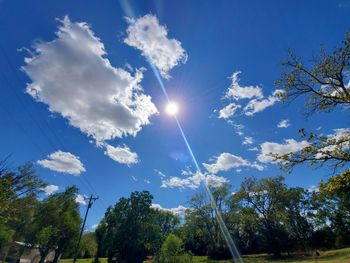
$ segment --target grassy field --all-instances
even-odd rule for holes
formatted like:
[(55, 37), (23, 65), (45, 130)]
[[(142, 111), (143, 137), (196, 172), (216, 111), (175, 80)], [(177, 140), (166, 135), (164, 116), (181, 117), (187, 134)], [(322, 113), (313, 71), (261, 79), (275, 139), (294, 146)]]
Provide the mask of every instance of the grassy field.
[[(350, 263), (350, 248), (344, 248), (346, 249), (333, 250), (321, 252), (321, 256), (317, 257), (311, 257), (301, 256), (292, 258), (275, 260), (270, 259), (268, 255), (255, 255), (243, 256), (243, 261), (249, 263), (263, 263), (267, 262), (280, 263), (285, 262), (294, 263), (292, 262), (299, 263), (306, 263), (315, 262), (328, 263), (343, 262)], [(217, 261), (209, 260), (204, 256), (195, 256), (193, 259), (193, 263), (230, 263), (233, 261), (225, 260)], [(91, 263), (93, 259), (80, 259), (76, 262), (81, 263)], [(70, 259), (63, 259), (59, 262), (64, 263), (70, 263), (73, 261)], [(105, 263), (107, 262), (105, 258), (101, 258), (101, 263)], [(149, 260), (144, 263), (150, 263), (153, 261)]]

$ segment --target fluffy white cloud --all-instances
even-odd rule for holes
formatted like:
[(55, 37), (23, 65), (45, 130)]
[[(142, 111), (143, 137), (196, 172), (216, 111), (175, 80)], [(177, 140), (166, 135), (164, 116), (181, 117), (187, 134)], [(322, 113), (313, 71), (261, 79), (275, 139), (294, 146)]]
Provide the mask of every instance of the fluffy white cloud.
[(290, 126), (290, 121), (288, 119), (284, 119), (280, 121), (277, 126), (279, 128), (286, 128)]
[(58, 191), (59, 189), (60, 188), (56, 185), (48, 185), (43, 188), (42, 189), (45, 193), (46, 195), (50, 195)]
[(223, 185), (224, 184), (229, 182), (226, 178), (212, 174), (207, 174), (205, 178), (206, 182), (207, 185), (213, 188), (217, 188)]
[(263, 95), (261, 87), (257, 86), (240, 86), (239, 81), (238, 75), (242, 72), (240, 71), (235, 71), (231, 77), (231, 84), (226, 93), (225, 97), (227, 98), (231, 98), (235, 100), (246, 99), (259, 98), (263, 98)]
[(214, 158), (215, 162), (211, 164), (203, 163), (203, 165), (210, 174), (216, 174), (221, 171), (227, 171), (233, 168), (244, 167), (251, 167), (259, 170), (263, 170), (264, 168), (263, 166), (256, 163), (252, 163), (245, 159), (239, 156), (224, 152), (225, 153), (222, 153), (218, 156)]
[(181, 44), (177, 39), (168, 39), (168, 32), (166, 27), (159, 24), (157, 17), (148, 14), (137, 19), (128, 18), (127, 21), (129, 24), (127, 31), (127, 38), (123, 40), (127, 44), (140, 50), (145, 57), (154, 65), (158, 68), (163, 78), (169, 78), (169, 71), (180, 63), (186, 63), (187, 55)]
[(240, 105), (233, 103), (231, 103), (229, 104), (219, 111), (219, 118), (227, 119), (234, 115), (234, 113), (235, 113), (237, 109), (241, 108), (241, 106)]
[(246, 137), (244, 137), (243, 143), (244, 145), (253, 144), (253, 138), (248, 136)]
[(186, 210), (191, 209), (180, 205), (178, 207), (172, 208), (164, 208), (159, 204), (151, 204), (151, 208), (158, 210), (167, 211), (172, 213), (181, 217), (185, 215)]
[(226, 178), (223, 177), (210, 174), (203, 174), (199, 172), (195, 172), (195, 173), (187, 171), (185, 173), (191, 175), (185, 178), (175, 177), (171, 177), (168, 179), (163, 179), (162, 182), (161, 188), (174, 188), (187, 189), (185, 188), (192, 189), (196, 189), (200, 186), (201, 182), (206, 182), (208, 186), (216, 188), (227, 182), (228, 182)]
[(90, 136), (98, 143), (102, 143), (103, 141), (130, 135), (134, 136), (141, 130), (142, 126), (148, 124), (150, 116), (158, 112), (149, 95), (144, 95), (140, 82), (143, 77), (142, 71), (138, 70), (132, 75), (124, 69), (113, 67), (105, 56), (106, 54), (103, 43), (94, 34), (86, 23), (74, 23), (66, 16), (60, 25), (55, 39), (50, 42), (40, 42), (35, 45), (31, 57), (25, 58), (25, 64), (22, 68), (32, 81), (27, 85), (26, 92), (36, 100), (47, 104), (50, 111), (58, 113), (68, 120), (70, 124)]
[(265, 142), (260, 145), (261, 149), (261, 151), (259, 155), (258, 154), (258, 159), (260, 162), (269, 163), (275, 163), (274, 158), (270, 155), (273, 154), (277, 154), (281, 155), (291, 153), (297, 152), (304, 148), (308, 146), (309, 144), (306, 140), (299, 142), (293, 139), (286, 139), (284, 143), (280, 144), (281, 143), (269, 142)]
[(138, 155), (134, 152), (131, 151), (129, 147), (125, 146), (125, 145), (121, 147), (122, 146), (114, 147), (112, 146), (107, 144), (105, 154), (109, 156), (113, 160), (122, 164), (126, 164), (130, 166), (130, 165), (138, 163)]
[(284, 92), (281, 90), (275, 90), (272, 95), (271, 94), (268, 98), (260, 99), (254, 99), (250, 100), (243, 110), (245, 115), (248, 116), (252, 116), (256, 113), (260, 112), (271, 106), (273, 106), (276, 102), (280, 101), (280, 93)]
[(48, 159), (40, 160), (36, 162), (43, 167), (57, 172), (70, 174), (74, 175), (78, 175), (83, 172), (85, 172), (85, 170), (84, 166), (80, 160), (79, 157), (72, 154), (69, 152), (57, 151), (48, 155)]
[(87, 204), (85, 198), (85, 196), (80, 194), (77, 194), (75, 200), (75, 202), (82, 205), (86, 205)]

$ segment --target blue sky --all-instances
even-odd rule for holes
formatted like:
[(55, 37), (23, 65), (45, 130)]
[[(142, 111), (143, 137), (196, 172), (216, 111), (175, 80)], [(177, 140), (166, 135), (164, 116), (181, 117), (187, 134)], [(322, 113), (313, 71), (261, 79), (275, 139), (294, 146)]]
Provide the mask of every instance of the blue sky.
[[(12, 167), (32, 160), (43, 179), (53, 186), (52, 190), (63, 190), (67, 185), (76, 184), (82, 195), (96, 194), (100, 197), (91, 211), (88, 223), (89, 228), (101, 219), (107, 206), (136, 190), (149, 190), (154, 196), (154, 203), (166, 208), (174, 208), (187, 205), (188, 198), (201, 188), (201, 180), (207, 180), (214, 184), (228, 180), (236, 190), (244, 177), (253, 176), (261, 178), (282, 174), (277, 165), (264, 158), (264, 146), (282, 149), (292, 145), (296, 150), (303, 146), (298, 133), (299, 128), (330, 135), (335, 129), (349, 127), (348, 113), (340, 110), (330, 114), (316, 114), (307, 119), (303, 113), (303, 100), (299, 99), (288, 105), (281, 104), (273, 94), (277, 88), (273, 83), (281, 74), (280, 62), (287, 57), (288, 47), (307, 60), (318, 53), (321, 44), (329, 50), (341, 42), (350, 24), (350, 4), (349, 0), (333, 1), (219, 1), (160, 1), (4, 1), (0, 2), (0, 27), (2, 34), (0, 45), (0, 82), (1, 86), (0, 111), (3, 127), (0, 131), (1, 159), (10, 154)], [(167, 102), (151, 65), (155, 67), (171, 99), (179, 104), (178, 118), (204, 174), (198, 174), (174, 118), (164, 112)], [(325, 168), (316, 171), (306, 167), (298, 167), (285, 180), (290, 185), (308, 188), (330, 175), (331, 171)], [(288, 120), (287, 127), (277, 128), (281, 120)], [(220, 118), (220, 110), (231, 104), (231, 111), (222, 112)]]

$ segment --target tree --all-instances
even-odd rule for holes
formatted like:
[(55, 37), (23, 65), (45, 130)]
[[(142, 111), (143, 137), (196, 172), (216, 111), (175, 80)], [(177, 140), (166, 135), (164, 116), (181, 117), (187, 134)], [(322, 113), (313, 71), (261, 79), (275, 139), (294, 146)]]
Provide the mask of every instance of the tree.
[(78, 258), (93, 258), (96, 256), (97, 250), (97, 243), (95, 233), (87, 233), (82, 236), (80, 247), (79, 250), (79, 254)]
[(232, 198), (234, 203), (240, 203), (245, 212), (248, 213), (250, 220), (257, 225), (261, 224), (260, 229), (262, 235), (266, 250), (272, 253), (276, 256), (280, 256), (282, 251), (289, 251), (303, 247), (306, 241), (310, 236), (311, 228), (305, 217), (307, 207), (305, 206), (306, 200), (304, 196), (304, 190), (301, 188), (289, 188), (283, 183), (284, 177), (270, 178), (262, 179), (258, 181), (254, 178), (249, 178), (242, 182), (240, 190)]
[(169, 234), (166, 238), (161, 248), (160, 255), (156, 258), (156, 262), (165, 263), (187, 263), (192, 262), (192, 258), (190, 254), (184, 252), (183, 242), (180, 238), (173, 234)]
[(99, 247), (97, 251), (102, 252), (105, 248), (109, 262), (111, 262), (113, 258), (115, 258), (124, 262), (142, 262), (146, 256), (150, 251), (154, 251), (154, 246), (158, 246), (161, 236), (160, 231), (160, 227), (157, 227), (154, 220), (154, 211), (151, 207), (153, 197), (148, 191), (136, 192), (131, 193), (130, 198), (120, 198), (113, 208), (109, 207), (106, 212), (104, 218), (97, 229), (97, 235)]
[(279, 87), (282, 87), (285, 92), (280, 94), (285, 101), (290, 101), (300, 96), (304, 96), (306, 100), (306, 112), (309, 114), (318, 111), (331, 111), (335, 108), (345, 106), (350, 103), (349, 83), (345, 82), (350, 80), (348, 74), (350, 67), (350, 30), (346, 35), (340, 47), (330, 54), (321, 48), (320, 56), (314, 59), (311, 67), (309, 67), (291, 51), (289, 51), (290, 58), (281, 64), (287, 69), (283, 74), (281, 79), (277, 80), (276, 83)]
[[(210, 258), (215, 259), (230, 258), (231, 256), (222, 233), (216, 217), (216, 213), (213, 208), (205, 191), (202, 191), (191, 198), (189, 203), (191, 208), (186, 215), (186, 224), (183, 230), (186, 248), (196, 253), (201, 253), (205, 252)], [(228, 195), (230, 186), (225, 184), (220, 187), (211, 189), (214, 201), (226, 225), (228, 224)]]
[[(330, 112), (338, 108), (348, 109), (350, 102), (350, 83), (349, 79), (350, 63), (350, 30), (341, 45), (331, 55), (322, 49), (319, 58), (315, 58), (311, 66), (305, 65), (292, 51), (288, 60), (282, 63), (286, 69), (281, 78), (275, 83), (285, 91), (281, 95), (285, 102), (289, 102), (300, 96), (304, 97), (306, 101), (306, 113), (309, 115), (315, 112)], [(290, 153), (283, 155), (273, 155), (277, 161), (279, 161), (284, 170), (289, 171), (296, 165), (301, 164), (308, 163), (312, 166), (317, 167), (327, 164), (334, 168), (334, 174), (336, 174), (339, 168), (346, 167), (350, 160), (350, 129), (341, 129), (335, 130), (335, 133), (327, 136), (322, 136), (312, 133), (307, 133), (301, 128), (302, 137), (306, 138), (309, 143), (309, 145), (297, 153)], [(343, 173), (343, 177), (347, 177), (350, 171), (346, 169)], [(334, 179), (328, 182), (334, 188), (340, 185), (334, 185)], [(349, 184), (349, 179), (343, 181)]]
[[(28, 228), (28, 223), (32, 220), (34, 213), (34, 209), (37, 203), (37, 196), (45, 185), (39, 177), (34, 169), (32, 164), (28, 163), (19, 167), (15, 172), (6, 168), (6, 160), (0, 162), (0, 250), (7, 244), (15, 240), (23, 240)], [(3, 250), (4, 258), (6, 258), (7, 252)]]
[(34, 219), (30, 226), (30, 230), (27, 237), (27, 242), (33, 245), (38, 245), (41, 257), (40, 259), (40, 263), (44, 262), (45, 259), (50, 250), (55, 250), (55, 257), (53, 262), (56, 263), (61, 255), (67, 247), (72, 246), (76, 243), (79, 233), (81, 221), (79, 207), (75, 200), (78, 190), (75, 186), (67, 188), (64, 192), (50, 195), (48, 198), (39, 203), (34, 216)]

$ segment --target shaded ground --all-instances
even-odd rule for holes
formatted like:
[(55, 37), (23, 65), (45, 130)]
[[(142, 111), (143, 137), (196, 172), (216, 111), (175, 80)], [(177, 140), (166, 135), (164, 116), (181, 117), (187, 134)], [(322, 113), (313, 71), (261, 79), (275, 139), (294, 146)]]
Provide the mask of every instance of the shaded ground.
[[(319, 257), (313, 256), (308, 256), (296, 255), (292, 258), (278, 259), (280, 260), (271, 259), (268, 255), (264, 254), (244, 256), (243, 258), (244, 262), (251, 263), (258, 263), (271, 262), (275, 263), (288, 262), (292, 263), (294, 262), (299, 263), (322, 262), (328, 263), (341, 262), (350, 263), (350, 248), (344, 248), (346, 249), (333, 250), (322, 252)], [(195, 256), (193, 259), (193, 263), (230, 263), (233, 261), (225, 260), (217, 261), (209, 260), (204, 256)], [(81, 263), (91, 263), (93, 259), (80, 259), (76, 262)], [(64, 263), (70, 263), (73, 261), (70, 259), (63, 259), (59, 262)], [(105, 263), (107, 262), (105, 258), (101, 258), (101, 263)], [(152, 259), (144, 262), (149, 263), (153, 262)]]

